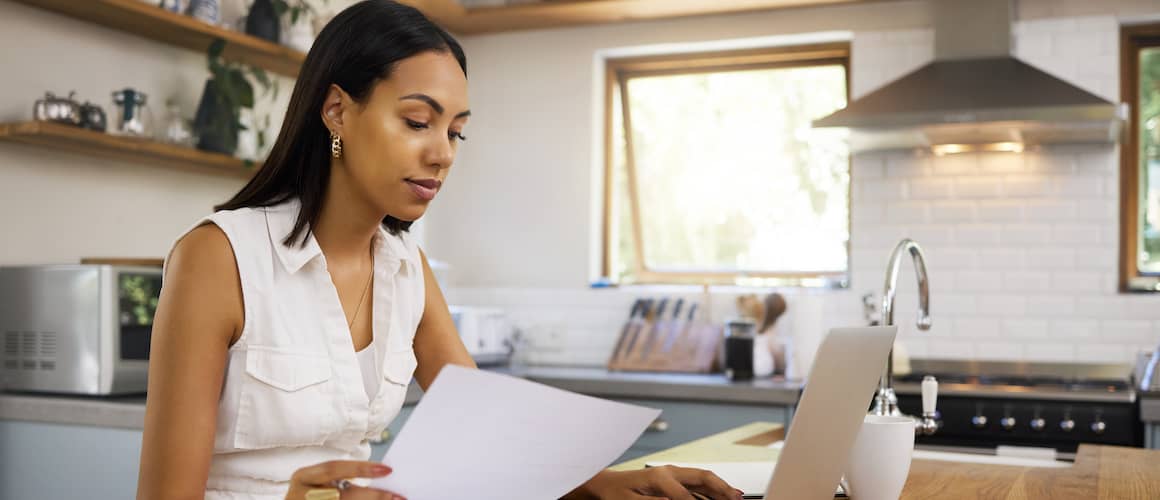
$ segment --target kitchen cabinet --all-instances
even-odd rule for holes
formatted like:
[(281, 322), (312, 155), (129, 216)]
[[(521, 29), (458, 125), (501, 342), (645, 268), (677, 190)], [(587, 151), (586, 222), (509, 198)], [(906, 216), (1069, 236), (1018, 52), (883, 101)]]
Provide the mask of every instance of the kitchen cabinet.
[(394, 439), (399, 433), (403, 427), (406, 421), (415, 408), (415, 405), (407, 405), (402, 408), (400, 412), (388, 427), (390, 433), (388, 438), (382, 442), (371, 446), (371, 461), (380, 461)]
[(136, 497), (139, 457), (142, 440), (142, 430), (18, 421), (0, 421), (0, 499), (70, 500), (80, 497), (98, 499), (127, 499)]
[(1148, 423), (1145, 427), (1145, 436), (1146, 441), (1145, 446), (1152, 449), (1160, 449), (1160, 424), (1156, 423)]

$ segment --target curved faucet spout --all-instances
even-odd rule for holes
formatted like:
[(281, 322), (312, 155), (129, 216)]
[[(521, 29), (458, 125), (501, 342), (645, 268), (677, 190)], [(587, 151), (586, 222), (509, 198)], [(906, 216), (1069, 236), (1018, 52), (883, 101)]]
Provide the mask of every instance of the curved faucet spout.
[(914, 241), (910, 239), (903, 239), (895, 248), (890, 258), (883, 297), (882, 310), (882, 325), (894, 325), (894, 305), (899, 271), (903, 257), (907, 253), (911, 254), (914, 265), (918, 284), (919, 300), (918, 316), (916, 322), (917, 327), (924, 331), (929, 330), (931, 323), (929, 311), (929, 285), (923, 252), (920, 246)]
[[(919, 305), (916, 323), (919, 330), (929, 330), (931, 326), (929, 299), (929, 285), (923, 252), (920, 246), (911, 239), (903, 239), (895, 248), (890, 257), (883, 296), (881, 324), (885, 326), (894, 325), (894, 306), (899, 270), (904, 256), (909, 253), (912, 258), (918, 283)], [(901, 415), (897, 405), (897, 398), (893, 389), (893, 350), (891, 350), (879, 387), (872, 413), (879, 415)]]

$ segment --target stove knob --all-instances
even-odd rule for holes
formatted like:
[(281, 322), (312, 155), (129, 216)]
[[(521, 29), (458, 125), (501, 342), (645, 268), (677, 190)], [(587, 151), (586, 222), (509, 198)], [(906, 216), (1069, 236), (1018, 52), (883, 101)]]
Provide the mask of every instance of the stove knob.
[(1011, 431), (1016, 425), (1016, 421), (1014, 417), (1007, 416), (1000, 419), (1000, 423), (1001, 427), (1005, 430)]
[(1098, 435), (1102, 435), (1106, 430), (1106, 424), (1101, 420), (1097, 420), (1092, 423), (1090, 427), (1092, 432)]
[(1046, 425), (1045, 418), (1037, 417), (1032, 419), (1029, 423), (1030, 428), (1035, 431), (1039, 432), (1044, 430)]
[(971, 418), (971, 423), (975, 429), (982, 429), (986, 427), (988, 423), (988, 419), (985, 415), (976, 415)]
[(1062, 420), (1059, 425), (1061, 430), (1065, 432), (1071, 432), (1075, 427), (1075, 421), (1069, 418), (1068, 419)]

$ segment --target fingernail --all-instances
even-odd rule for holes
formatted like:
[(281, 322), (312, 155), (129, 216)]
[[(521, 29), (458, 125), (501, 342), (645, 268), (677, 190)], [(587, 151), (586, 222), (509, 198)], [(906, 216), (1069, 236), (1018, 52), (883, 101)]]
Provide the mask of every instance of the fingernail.
[(393, 471), (390, 467), (383, 465), (376, 465), (372, 467), (372, 472), (377, 475), (385, 475), (389, 474)]

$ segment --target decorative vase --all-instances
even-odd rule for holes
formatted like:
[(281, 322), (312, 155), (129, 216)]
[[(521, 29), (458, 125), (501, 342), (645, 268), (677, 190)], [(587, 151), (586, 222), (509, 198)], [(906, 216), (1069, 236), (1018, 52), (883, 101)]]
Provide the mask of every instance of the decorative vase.
[(258, 144), (257, 135), (258, 131), (255, 122), (253, 110), (249, 109), (242, 109), (239, 113), (239, 121), (240, 125), (237, 136), (236, 143), (235, 156), (244, 160), (256, 160), (258, 157)]
[(280, 43), (281, 31), (280, 20), (270, 0), (255, 0), (246, 18), (245, 29), (245, 33), (277, 43)]
[(314, 41), (314, 31), (310, 21), (306, 15), (301, 15), (296, 23), (290, 24), (289, 19), (283, 18), (281, 29), (281, 44), (304, 53), (309, 51)]
[(203, 150), (216, 152), (232, 156), (237, 148), (237, 143), (239, 127), (237, 119), (218, 91), (217, 86), (212, 79), (207, 79), (194, 121), (194, 130), (198, 138), (197, 147)]
[(220, 0), (191, 0), (186, 11), (187, 15), (198, 19), (208, 24), (215, 25), (219, 25), (221, 18)]

